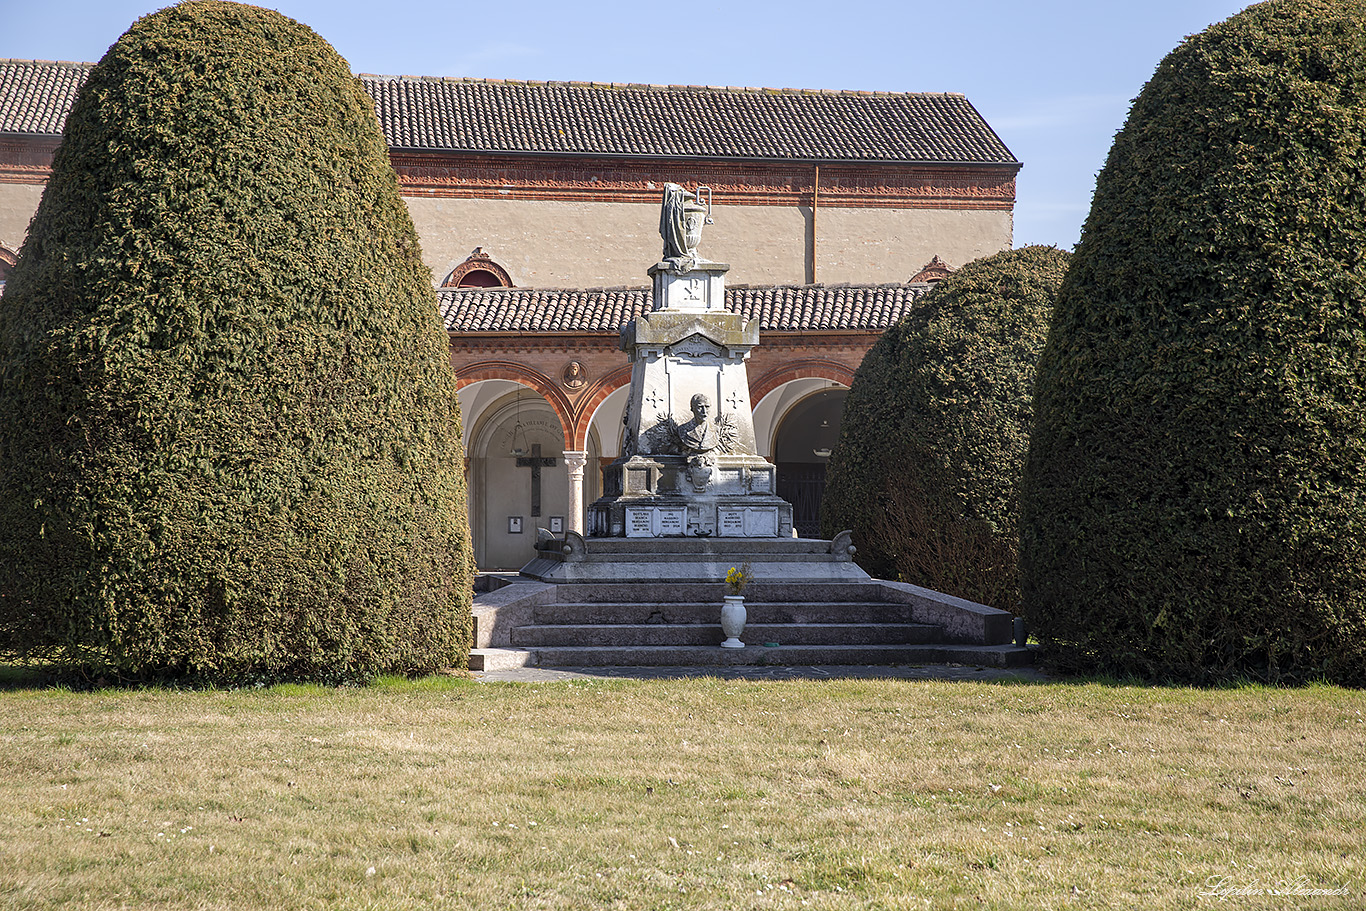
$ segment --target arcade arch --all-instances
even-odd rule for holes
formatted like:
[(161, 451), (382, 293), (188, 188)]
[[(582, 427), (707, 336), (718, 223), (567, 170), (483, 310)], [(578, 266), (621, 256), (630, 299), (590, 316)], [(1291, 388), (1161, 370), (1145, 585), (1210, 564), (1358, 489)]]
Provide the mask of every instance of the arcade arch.
[[(601, 495), (602, 468), (619, 456), (630, 386), (606, 384), (573, 414), (544, 376), (491, 369), (465, 373), (459, 393), (465, 442), (470, 523), (477, 566), (484, 570), (516, 570), (534, 558), (538, 527), (558, 532), (583, 529), (583, 510)], [(819, 536), (819, 512), (830, 450), (835, 446), (848, 387), (824, 376), (805, 376), (775, 383), (754, 405), (754, 422), (759, 453), (777, 465), (778, 493), (794, 505), (794, 525), (801, 536)], [(580, 449), (567, 448), (567, 442), (579, 441)]]
[(565, 436), (560, 418), (549, 402), (531, 386), (509, 380), (487, 380), (469, 384), (459, 391), (465, 437), (470, 529), (476, 565), (482, 570), (516, 570), (534, 558), (538, 527), (566, 527), (571, 480), (566, 469)]
[(819, 510), (824, 491), (826, 469), (831, 451), (838, 439), (840, 424), (848, 393), (847, 386), (822, 378), (802, 378), (785, 383), (771, 391), (755, 407), (756, 436), (763, 455), (777, 465), (777, 493), (793, 505), (793, 525), (800, 537), (820, 537)]

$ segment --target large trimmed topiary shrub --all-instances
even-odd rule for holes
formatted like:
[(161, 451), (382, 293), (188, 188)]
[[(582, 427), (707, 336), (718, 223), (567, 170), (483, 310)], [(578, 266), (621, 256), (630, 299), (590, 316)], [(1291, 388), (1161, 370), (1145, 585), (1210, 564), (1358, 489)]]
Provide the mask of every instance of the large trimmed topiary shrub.
[(463, 664), (470, 640), (470, 571), (457, 401), (435, 297), (368, 97), (337, 53), (308, 28), (269, 10), (222, 2), (190, 2), (139, 19), (92, 71), (71, 112), (47, 187), (4, 297), (0, 347), (0, 643), (6, 651), (65, 660), (93, 673), (127, 676), (181, 675), (220, 681), (299, 679), (342, 681)]
[(1039, 370), (1035, 423), (1023, 488), (1021, 543), (1024, 607), (1033, 627), (1062, 668), (1195, 681), (1240, 678), (1366, 682), (1366, 5), (1358, 0), (1275, 0), (1254, 6), (1186, 41), (1166, 58), (1138, 97), (1098, 179), (1093, 206), (1060, 296)]
[(1045, 337), (1053, 300), (1067, 267), (1068, 254), (1051, 247), (1035, 246), (1004, 252), (970, 263), (937, 285), (920, 308), (884, 333), (862, 362), (849, 393), (838, 444), (830, 459), (823, 510), (823, 530), (828, 536), (846, 528), (853, 530), (859, 563), (874, 576), (902, 580), (1012, 611), (1018, 606), (1017, 553), (1018, 485), (1029, 434), (1034, 366)]

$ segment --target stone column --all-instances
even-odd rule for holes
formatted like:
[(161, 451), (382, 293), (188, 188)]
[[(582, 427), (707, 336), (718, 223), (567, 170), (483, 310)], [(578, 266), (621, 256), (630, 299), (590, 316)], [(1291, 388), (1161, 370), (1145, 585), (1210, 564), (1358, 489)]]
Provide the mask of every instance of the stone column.
[(569, 506), (567, 520), (568, 530), (584, 535), (584, 520), (585, 508), (583, 483), (584, 479), (584, 469), (587, 462), (587, 451), (567, 451), (563, 453), (568, 476), (569, 486)]

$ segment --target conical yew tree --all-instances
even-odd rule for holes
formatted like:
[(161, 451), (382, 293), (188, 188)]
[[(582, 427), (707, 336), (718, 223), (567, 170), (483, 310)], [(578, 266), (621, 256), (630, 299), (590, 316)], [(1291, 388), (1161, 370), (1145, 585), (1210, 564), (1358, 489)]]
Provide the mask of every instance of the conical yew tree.
[(0, 646), (23, 655), (56, 657), (93, 672), (129, 676), (174, 675), (222, 681), (297, 679), (341, 681), (462, 664), (470, 643), (469, 555), (456, 394), (432, 288), (368, 97), (337, 53), (307, 27), (266, 9), (206, 0), (174, 6), (138, 20), (93, 69), (72, 110), (43, 198), (5, 293), (0, 343)]
[(1366, 682), (1366, 156), (1366, 5), (1359, 0), (1274, 0), (1256, 5), (1188, 40), (1165, 58), (1136, 101), (1098, 179), (1092, 209), (1060, 295), (1038, 371), (1035, 424), (1022, 489), (1022, 582), (1026, 614), (1059, 665), (1080, 670), (1197, 681), (1237, 678)]
[(1012, 611), (1019, 609), (1017, 560), (1018, 488), (1030, 430), (1035, 363), (1045, 337), (1055, 295), (1067, 268), (1069, 254), (1052, 247), (1033, 246), (1002, 252), (970, 263), (937, 285), (918, 308), (882, 335), (863, 361), (850, 390), (838, 444), (831, 458), (823, 510), (824, 532), (830, 536), (845, 528), (853, 530), (859, 563), (876, 576), (902, 580)]

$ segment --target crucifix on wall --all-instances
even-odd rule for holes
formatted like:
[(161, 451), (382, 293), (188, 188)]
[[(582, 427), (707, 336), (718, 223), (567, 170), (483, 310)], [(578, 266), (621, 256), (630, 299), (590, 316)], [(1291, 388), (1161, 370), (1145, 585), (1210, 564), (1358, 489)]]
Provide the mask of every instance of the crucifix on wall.
[(517, 467), (531, 467), (532, 490), (531, 507), (531, 516), (540, 517), (542, 513), (541, 494), (542, 467), (555, 467), (556, 461), (554, 457), (541, 458), (542, 448), (540, 443), (533, 443), (531, 447), (531, 455), (527, 457), (519, 457), (516, 461)]

